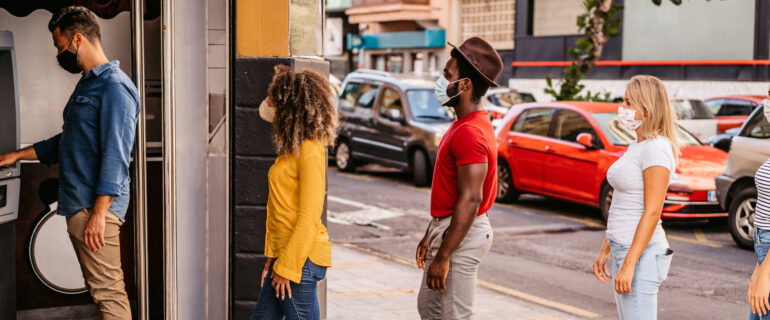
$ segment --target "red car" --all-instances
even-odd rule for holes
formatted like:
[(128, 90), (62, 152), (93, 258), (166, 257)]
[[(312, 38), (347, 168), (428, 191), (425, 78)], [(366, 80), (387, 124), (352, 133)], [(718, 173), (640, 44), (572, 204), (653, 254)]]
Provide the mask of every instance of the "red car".
[(718, 121), (718, 128), (717, 133), (722, 133), (732, 128), (740, 128), (755, 108), (759, 106), (761, 102), (765, 97), (760, 95), (738, 95), (734, 96), (727, 96), (710, 98), (703, 101), (714, 114)]
[[(523, 103), (513, 107), (496, 130), (499, 154), (498, 165), (498, 202), (514, 202), (522, 192), (533, 193), (599, 207), (605, 219), (608, 215), (613, 190), (606, 180), (607, 169), (627, 150), (628, 143), (636, 140), (635, 133), (627, 131), (617, 120), (618, 104), (589, 102)], [(716, 197), (714, 178), (724, 170), (728, 154), (715, 148), (705, 145), (681, 127), (677, 127), (679, 139), (683, 146), (675, 174), (671, 181), (661, 218), (704, 218), (727, 217), (726, 213), (720, 207)]]

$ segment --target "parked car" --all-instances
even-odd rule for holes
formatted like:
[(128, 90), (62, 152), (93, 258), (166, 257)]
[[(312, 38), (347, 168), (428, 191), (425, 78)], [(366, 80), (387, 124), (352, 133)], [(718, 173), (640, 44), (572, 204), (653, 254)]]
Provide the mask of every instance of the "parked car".
[[(537, 103), (517, 105), (504, 117), (503, 124), (496, 131), (498, 142), (498, 200), (504, 202), (514, 202), (522, 192), (534, 193), (599, 207), (604, 219), (608, 216), (613, 190), (606, 180), (607, 169), (627, 150), (628, 144), (636, 141), (635, 133), (625, 129), (617, 118), (618, 104), (590, 102), (556, 102), (547, 104)], [(669, 186), (662, 215), (663, 219), (678, 218), (713, 218), (726, 216), (716, 199), (713, 179), (722, 171), (727, 159), (727, 153), (703, 144), (682, 127), (677, 126), (678, 137), (683, 146), (678, 165)]]
[(709, 144), (728, 152), (731, 144), (732, 138), (738, 134), (742, 125), (746, 121), (753, 110), (760, 106), (761, 102), (765, 97), (763, 96), (745, 95), (741, 96), (728, 96), (711, 98), (704, 100), (704, 104), (715, 114), (718, 122), (718, 134), (709, 140)]
[(537, 102), (532, 93), (520, 92), (516, 89), (502, 88), (492, 88), (487, 91), (482, 102), (483, 107), (489, 112), (492, 120), (497, 119), (501, 119), (505, 116), (512, 106), (523, 103)]
[(336, 166), (342, 171), (353, 171), (358, 164), (371, 163), (408, 170), (413, 174), (414, 183), (418, 186), (426, 186), (430, 184), (438, 146), (443, 135), (456, 116), (449, 108), (440, 105), (434, 94), (434, 79), (416, 75), (399, 75), (373, 70), (358, 70), (345, 77), (338, 103), (340, 121), (334, 153)]
[(733, 138), (732, 145), (724, 172), (716, 178), (717, 193), (720, 205), (729, 212), (728, 223), (731, 234), (737, 245), (743, 248), (753, 248), (753, 225), (757, 194), (754, 178), (755, 173), (764, 162), (770, 159), (770, 126), (764, 116), (762, 108), (757, 108), (743, 125), (739, 135)]
[(750, 115), (761, 103), (765, 96), (757, 95), (738, 95), (734, 96), (727, 96), (711, 98), (704, 100), (704, 104), (710, 109), (715, 116), (718, 122), (718, 133), (722, 133), (733, 128), (740, 128)]
[(677, 117), (677, 123), (688, 131), (694, 134), (700, 141), (708, 141), (717, 134), (717, 126), (718, 122), (711, 110), (699, 99), (671, 99), (671, 105)]

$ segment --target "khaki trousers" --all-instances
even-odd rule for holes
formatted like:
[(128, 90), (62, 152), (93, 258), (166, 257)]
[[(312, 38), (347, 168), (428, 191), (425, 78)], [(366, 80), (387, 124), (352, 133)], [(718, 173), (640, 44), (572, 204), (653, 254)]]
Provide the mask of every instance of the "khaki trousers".
[(109, 213), (105, 215), (105, 229), (104, 234), (105, 246), (98, 251), (92, 251), (85, 246), (84, 237), (85, 226), (92, 212), (92, 209), (83, 209), (73, 216), (67, 218), (68, 233), (76, 253), (88, 289), (99, 310), (99, 320), (128, 320), (132, 319), (129, 302), (126, 292), (121, 264), (119, 234), (122, 223), (116, 215)]
[(429, 249), (426, 258), (426, 266), (418, 296), (418, 309), (421, 319), (440, 320), (464, 320), (473, 318), (473, 309), (477, 279), (477, 271), (482, 259), (490, 250), (493, 240), (493, 232), (487, 214), (476, 217), (470, 229), (463, 240), (450, 257), (449, 269), (446, 281), (446, 289), (438, 294), (427, 287), (427, 270), (435, 257), (440, 247), (452, 218), (439, 219), (434, 218), (430, 225), (428, 233)]

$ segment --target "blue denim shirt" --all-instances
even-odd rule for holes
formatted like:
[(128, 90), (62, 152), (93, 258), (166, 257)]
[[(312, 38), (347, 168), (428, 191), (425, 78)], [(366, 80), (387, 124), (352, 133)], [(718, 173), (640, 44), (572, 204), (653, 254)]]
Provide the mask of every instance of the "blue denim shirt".
[(40, 162), (47, 165), (59, 164), (58, 213), (63, 216), (71, 216), (85, 208), (93, 208), (97, 194), (116, 196), (109, 210), (123, 221), (130, 201), (130, 186), (129, 165), (134, 140), (136, 124), (140, 109), (139, 98), (136, 87), (127, 75), (119, 69), (119, 61), (110, 61), (91, 70), (79, 80), (63, 112), (64, 122), (61, 133), (49, 139), (34, 144), (33, 146)]

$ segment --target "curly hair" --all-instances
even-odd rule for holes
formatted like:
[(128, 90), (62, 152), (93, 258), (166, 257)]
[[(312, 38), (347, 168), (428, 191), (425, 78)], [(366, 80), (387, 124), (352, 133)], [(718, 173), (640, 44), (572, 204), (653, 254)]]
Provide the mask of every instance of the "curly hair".
[(314, 140), (329, 145), (333, 145), (336, 128), (338, 124), (337, 113), (333, 103), (331, 90), (327, 79), (319, 73), (311, 70), (303, 70), (296, 72), (287, 66), (279, 65), (274, 68), (276, 74), (268, 87), (268, 97), (276, 109), (276, 113), (272, 126), (272, 135), (279, 155), (288, 155), (298, 151), (302, 143), (306, 140)]

